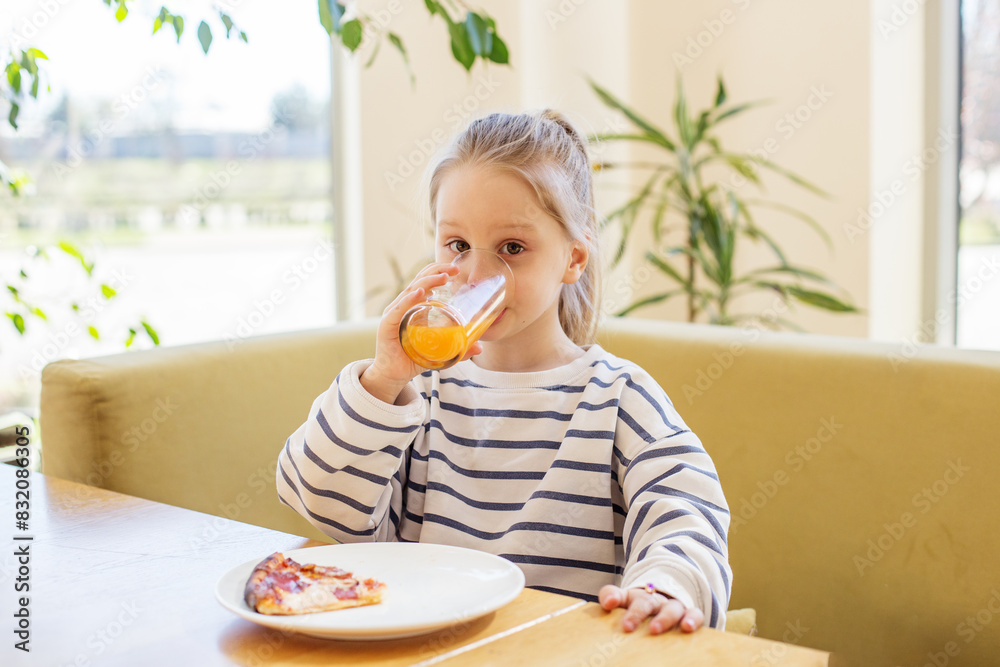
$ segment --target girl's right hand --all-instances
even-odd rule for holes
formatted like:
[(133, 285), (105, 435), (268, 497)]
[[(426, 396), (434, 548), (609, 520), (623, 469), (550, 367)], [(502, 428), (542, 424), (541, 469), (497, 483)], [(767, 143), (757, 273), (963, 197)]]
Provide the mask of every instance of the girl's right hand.
[[(449, 278), (459, 272), (459, 267), (449, 263), (432, 263), (422, 269), (411, 282), (384, 310), (377, 331), (375, 360), (361, 376), (362, 385), (374, 396), (392, 404), (408, 382), (426, 369), (415, 363), (406, 355), (399, 340), (399, 327), (405, 313), (412, 307), (424, 301), (431, 290), (445, 284)], [(470, 349), (463, 359), (482, 352), (478, 341)]]

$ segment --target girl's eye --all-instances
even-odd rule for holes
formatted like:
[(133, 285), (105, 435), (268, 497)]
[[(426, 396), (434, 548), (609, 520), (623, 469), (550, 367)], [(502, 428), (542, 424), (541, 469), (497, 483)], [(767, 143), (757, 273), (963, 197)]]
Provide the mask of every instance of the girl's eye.
[(525, 249), (521, 244), (514, 242), (508, 242), (504, 244), (503, 249), (506, 254), (515, 255), (520, 253)]
[(460, 253), (469, 249), (469, 245), (464, 241), (460, 240), (456, 240), (448, 243), (446, 247), (449, 247), (453, 252)]

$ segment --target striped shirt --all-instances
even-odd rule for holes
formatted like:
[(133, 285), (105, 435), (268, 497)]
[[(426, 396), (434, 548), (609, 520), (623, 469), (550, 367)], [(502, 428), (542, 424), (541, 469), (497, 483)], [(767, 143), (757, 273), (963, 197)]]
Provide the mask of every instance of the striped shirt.
[(443, 371), (428, 371), (412, 379), (395, 406), (374, 398), (358, 380), (371, 360), (350, 363), (312, 406), (307, 421), (289, 437), (279, 457), (276, 479), (279, 497), (326, 534), (341, 542), (416, 541), (468, 547), (497, 554), (517, 564), (524, 572), (528, 586), (596, 601), (600, 586), (613, 583), (628, 589), (652, 583), (658, 590), (704, 612), (707, 625), (723, 628), (731, 586), (727, 539), (730, 516), (715, 467), (696, 435), (688, 429), (663, 391), (648, 373), (594, 344), (570, 364), (541, 372), (515, 373), (488, 371), (467, 360)]

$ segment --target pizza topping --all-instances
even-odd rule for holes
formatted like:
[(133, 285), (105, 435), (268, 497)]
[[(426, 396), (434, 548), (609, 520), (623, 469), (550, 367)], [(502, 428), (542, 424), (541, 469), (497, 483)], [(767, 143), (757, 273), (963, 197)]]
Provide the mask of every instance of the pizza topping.
[(274, 553), (255, 567), (245, 587), (245, 600), (250, 607), (261, 613), (270, 614), (300, 614), (380, 603), (386, 584), (373, 579), (358, 580), (352, 573), (337, 567), (312, 564), (302, 565), (280, 553)]

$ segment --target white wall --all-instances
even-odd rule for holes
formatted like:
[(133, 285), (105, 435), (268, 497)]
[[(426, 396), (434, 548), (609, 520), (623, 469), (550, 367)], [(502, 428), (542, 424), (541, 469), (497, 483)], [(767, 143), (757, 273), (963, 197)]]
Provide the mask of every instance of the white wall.
[[(816, 269), (844, 288), (870, 315), (832, 315), (802, 305), (785, 316), (810, 332), (898, 339), (917, 328), (921, 320), (923, 181), (908, 182), (885, 214), (869, 226), (859, 214), (869, 209), (927, 135), (921, 99), (923, 60), (915, 61), (923, 42), (922, 16), (910, 17), (886, 39), (876, 42), (877, 19), (893, 4), (888, 0), (847, 0), (837, 3), (748, 0), (706, 0), (696, 3), (655, 0), (523, 0), (482, 4), (494, 17), (512, 52), (512, 68), (477, 65), (469, 76), (452, 60), (442, 20), (429, 18), (421, 3), (407, 2), (389, 27), (406, 38), (418, 82), (411, 91), (404, 66), (394, 52), (384, 49), (374, 66), (360, 73), (361, 208), (354, 223), (363, 229), (365, 290), (390, 284), (389, 256), (407, 270), (421, 263), (430, 237), (417, 223), (417, 194), (427, 155), (474, 113), (555, 106), (588, 131), (613, 129), (616, 117), (597, 101), (584, 80), (589, 75), (662, 126), (668, 126), (674, 98), (674, 72), (680, 67), (691, 106), (710, 103), (717, 73), (724, 74), (731, 101), (767, 100), (767, 104), (738, 117), (720, 134), (724, 145), (735, 150), (766, 150), (772, 160), (823, 187), (832, 196), (824, 200), (778, 178), (767, 178), (767, 196), (816, 217), (832, 239), (832, 252), (807, 226), (782, 214), (761, 214), (758, 219), (777, 239), (794, 263)], [(642, 268), (639, 244), (608, 281), (607, 305), (618, 308), (628, 299), (664, 288)], [(609, 211), (636, 185), (619, 172), (598, 176), (599, 207)], [(681, 302), (638, 311), (635, 316), (683, 319)], [(742, 312), (759, 313), (774, 305), (773, 296), (759, 295), (741, 302)], [(769, 260), (764, 250), (747, 245), (740, 263), (745, 269)], [(601, 155), (619, 160), (639, 151), (619, 145)], [(379, 313), (388, 291), (366, 305), (367, 314)]]

